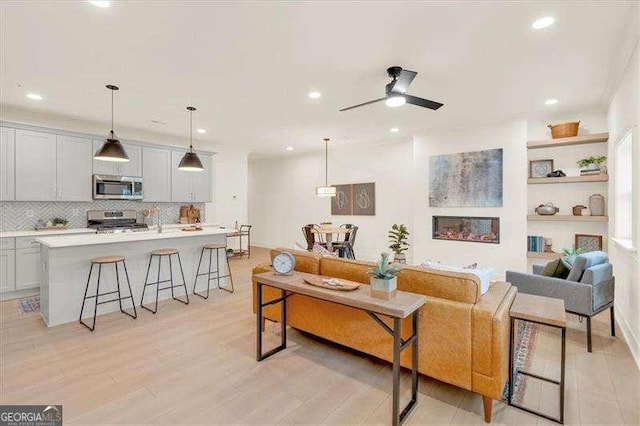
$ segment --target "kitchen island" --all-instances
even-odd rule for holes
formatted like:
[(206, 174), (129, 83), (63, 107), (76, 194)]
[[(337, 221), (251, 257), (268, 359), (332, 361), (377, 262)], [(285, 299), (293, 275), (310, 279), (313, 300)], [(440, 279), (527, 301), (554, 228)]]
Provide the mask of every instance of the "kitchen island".
[[(166, 248), (174, 248), (179, 250), (187, 288), (192, 297), (194, 280), (202, 246), (211, 243), (226, 244), (227, 229), (206, 228), (201, 231), (166, 230), (161, 233), (151, 231), (116, 234), (95, 234), (62, 236), (38, 238), (42, 256), (41, 315), (47, 325), (51, 326), (78, 321), (90, 267), (90, 258), (115, 255), (125, 257), (135, 303), (139, 306), (151, 250)], [(115, 268), (111, 265), (105, 265), (102, 270), (100, 285), (100, 293), (116, 290)], [(98, 315), (119, 310), (118, 302), (99, 305)], [(226, 254), (220, 251), (219, 262), (221, 276), (226, 274)], [(155, 287), (148, 287), (145, 296), (145, 305), (155, 299)], [(174, 283), (181, 284), (182, 280), (177, 262), (174, 262)], [(155, 260), (151, 266), (150, 281), (157, 281), (157, 264)], [(161, 280), (169, 279), (169, 269), (166, 260), (162, 266)], [(206, 289), (206, 275), (198, 280), (198, 292)], [(171, 298), (171, 290), (160, 291), (159, 300)], [(97, 274), (93, 274), (88, 292), (95, 291)], [(208, 256), (204, 256), (202, 262), (201, 272), (208, 268)], [(126, 309), (130, 307), (130, 300), (124, 300), (122, 306)], [(126, 295), (126, 281), (121, 281), (121, 287)], [(152, 315), (148, 312), (138, 310), (138, 315)], [(175, 289), (177, 297), (182, 295), (182, 289)], [(89, 308), (93, 308), (93, 302), (88, 300)], [(211, 281), (211, 285), (214, 289), (217, 281)], [(221, 278), (221, 287), (227, 283)]]

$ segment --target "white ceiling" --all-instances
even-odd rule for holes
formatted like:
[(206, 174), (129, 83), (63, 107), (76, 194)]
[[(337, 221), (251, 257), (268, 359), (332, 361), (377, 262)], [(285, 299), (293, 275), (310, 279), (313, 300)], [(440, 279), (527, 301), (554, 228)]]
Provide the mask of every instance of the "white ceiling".
[[(582, 2), (320, 2), (260, 3), (175, 1), (159, 2), (112, 1), (112, 7), (103, 10), (83, 1), (51, 2), (2, 1), (0, 5), (0, 100), (5, 107), (27, 108), (105, 123), (109, 121), (109, 93), (103, 85), (111, 83), (122, 87), (116, 95), (116, 126), (170, 134), (186, 139), (188, 128), (187, 104), (197, 106), (194, 127), (206, 127), (208, 134), (195, 136), (202, 146), (217, 144), (248, 149), (258, 155), (282, 154), (288, 144), (299, 150), (320, 148), (325, 135), (341, 143), (369, 143), (431, 129), (549, 111), (543, 100), (557, 97), (561, 103), (551, 108), (570, 110), (604, 105), (613, 76), (610, 65), (635, 1)], [(419, 72), (408, 93), (442, 102), (446, 105), (436, 112), (408, 105), (393, 110), (382, 103), (347, 112), (337, 112), (340, 108), (383, 96), (388, 78), (384, 69), (394, 64)], [(557, 23), (543, 31), (532, 31), (530, 24), (535, 18), (552, 15)], [(41, 93), (45, 100), (37, 102), (25, 98), (27, 92)], [(310, 100), (306, 94), (313, 89), (322, 92), (322, 99)], [(389, 127), (399, 127), (402, 131), (391, 136)], [(152, 124), (150, 120), (160, 120), (167, 125)]]

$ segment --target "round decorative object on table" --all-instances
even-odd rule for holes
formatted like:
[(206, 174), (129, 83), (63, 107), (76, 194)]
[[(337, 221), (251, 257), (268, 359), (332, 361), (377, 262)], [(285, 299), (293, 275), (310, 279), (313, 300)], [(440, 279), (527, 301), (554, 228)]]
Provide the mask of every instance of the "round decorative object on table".
[(591, 216), (592, 214), (590, 209), (589, 208), (585, 208), (581, 210), (581, 216)]
[(591, 215), (596, 216), (605, 216), (605, 203), (604, 196), (600, 194), (592, 194), (589, 199), (589, 208), (591, 212)]
[(295, 266), (295, 260), (294, 256), (290, 253), (286, 252), (280, 252), (273, 258), (272, 263), (274, 269), (277, 275), (286, 275), (292, 272)]

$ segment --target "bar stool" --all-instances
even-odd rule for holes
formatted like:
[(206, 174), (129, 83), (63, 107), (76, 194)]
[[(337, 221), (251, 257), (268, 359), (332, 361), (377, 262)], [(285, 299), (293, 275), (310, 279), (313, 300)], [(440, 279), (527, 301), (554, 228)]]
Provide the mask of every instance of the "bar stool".
[[(121, 256), (105, 256), (90, 259), (91, 265), (79, 318), (79, 322), (91, 331), (94, 331), (96, 322), (97, 310), (97, 306), (101, 304), (111, 303), (118, 301), (121, 312), (135, 319), (137, 318), (137, 314), (125, 261), (125, 257)], [(117, 290), (109, 292), (100, 293), (100, 283), (102, 264), (114, 264), (116, 274)], [(91, 327), (82, 320), (85, 303), (88, 299), (95, 299), (93, 322)], [(121, 292), (118, 265), (121, 261), (124, 268), (130, 295), (123, 298)], [(92, 273), (94, 265), (98, 265), (98, 277), (96, 287), (96, 294), (92, 296), (87, 296)], [(131, 299), (134, 314), (132, 315), (124, 310), (122, 304), (122, 300)], [(117, 293), (117, 297), (110, 300), (103, 301), (99, 301), (99, 297)]]
[[(163, 249), (158, 249), (151, 252), (150, 258), (146, 275), (145, 282), (141, 299), (141, 307), (154, 314), (157, 313), (158, 299), (159, 291), (171, 289), (172, 298), (186, 305), (189, 304), (188, 290), (187, 289), (180, 257), (178, 249), (168, 248)], [(143, 305), (146, 286), (156, 285), (156, 291), (155, 304), (154, 311)], [(171, 256), (177, 256), (183, 281), (182, 285), (174, 285)], [(169, 270), (170, 277), (166, 280), (160, 281), (162, 257), (168, 256)], [(154, 257), (158, 257), (158, 263), (157, 282), (148, 282), (148, 279), (152, 262)], [(176, 297), (174, 291), (175, 287), (184, 287), (186, 299), (186, 301)], [(160, 288), (159, 285), (166, 282), (172, 283), (168, 286)]]
[[(227, 248), (225, 244), (205, 244), (202, 248), (199, 262), (194, 283), (193, 293), (198, 296), (202, 297), (204, 299), (208, 299), (210, 288), (210, 282), (215, 279), (217, 282), (217, 287), (222, 290), (232, 293), (234, 292), (233, 281), (229, 265), (228, 257), (226, 253)], [(207, 286), (206, 297), (196, 292), (196, 289), (198, 277), (203, 275), (207, 275)], [(219, 251), (222, 250), (226, 260), (228, 274), (224, 275), (220, 275), (219, 266)], [(207, 250), (209, 254), (209, 264), (207, 272), (200, 273), (200, 269), (202, 260), (205, 250)], [(231, 285), (231, 289), (220, 286), (220, 278), (230, 278)], [(212, 255), (215, 249), (216, 266), (216, 270), (212, 271)], [(210, 276), (215, 273), (214, 277)]]

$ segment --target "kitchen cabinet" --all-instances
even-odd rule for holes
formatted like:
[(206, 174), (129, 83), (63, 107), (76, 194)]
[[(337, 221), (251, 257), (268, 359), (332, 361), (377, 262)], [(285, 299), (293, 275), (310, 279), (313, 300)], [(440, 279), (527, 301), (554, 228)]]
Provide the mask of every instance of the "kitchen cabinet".
[(57, 136), (57, 170), (56, 177), (57, 195), (56, 199), (60, 201), (92, 201), (92, 149), (91, 140), (82, 138), (67, 136)]
[(0, 130), (0, 201), (15, 201), (15, 129), (2, 127)]
[(15, 291), (15, 252), (13, 249), (7, 250), (0, 249), (0, 292)]
[(211, 156), (199, 154), (201, 160), (205, 169), (201, 172), (185, 171), (179, 170), (178, 166), (181, 160), (184, 155), (184, 151), (172, 151), (171, 156), (171, 172), (172, 176), (171, 181), (171, 200), (174, 202), (212, 202), (212, 189), (213, 163)]
[(57, 136), (53, 134), (20, 130), (16, 130), (15, 169), (15, 184), (16, 194), (15, 199), (19, 201), (91, 201), (91, 145), (89, 139), (66, 136)]
[(57, 200), (56, 175), (56, 135), (53, 134), (21, 130), (15, 130), (15, 137), (16, 144), (15, 153), (15, 184), (16, 194), (15, 199), (19, 201), (53, 201)]
[(144, 189), (144, 202), (170, 202), (172, 194), (171, 189), (171, 149), (144, 147), (142, 152)]
[(37, 242), (37, 247), (27, 248), (16, 248), (15, 255), (15, 290), (21, 290), (31, 288), (39, 288), (41, 283), (42, 268), (41, 253), (40, 245)]
[[(130, 159), (130, 162), (117, 162), (97, 160), (93, 159), (93, 174), (106, 175), (142, 177), (142, 165), (143, 151), (142, 146), (125, 143), (122, 144)], [(102, 140), (93, 140), (93, 152), (91, 158), (102, 145), (104, 141)]]

